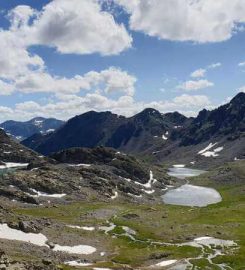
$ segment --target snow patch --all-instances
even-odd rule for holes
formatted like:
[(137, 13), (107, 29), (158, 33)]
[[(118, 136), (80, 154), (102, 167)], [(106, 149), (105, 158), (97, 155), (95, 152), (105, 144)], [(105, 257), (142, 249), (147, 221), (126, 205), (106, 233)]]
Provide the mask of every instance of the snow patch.
[(109, 226), (101, 226), (100, 225), (99, 230), (101, 230), (105, 232), (105, 234), (109, 234), (108, 233), (116, 228), (116, 225), (113, 223), (109, 223)]
[(211, 151), (212, 148), (216, 145), (218, 144), (216, 143), (210, 143), (207, 147), (202, 150), (198, 152), (198, 154), (206, 157), (216, 157), (220, 155), (218, 153), (222, 151), (225, 148), (223, 147), (218, 147)]
[(88, 231), (94, 231), (95, 229), (95, 227), (89, 227), (85, 226), (81, 227), (81, 226), (67, 225), (67, 227), (74, 229), (76, 229)]
[(130, 196), (132, 196), (138, 198), (142, 198), (142, 195), (137, 195), (130, 193), (126, 193)]
[(47, 247), (46, 243), (48, 240), (46, 236), (40, 233), (39, 234), (29, 233), (25, 233), (19, 230), (14, 229), (10, 228), (7, 224), (0, 224), (0, 238), (10, 240), (20, 241), (25, 242), (38, 246), (45, 246)]
[(212, 144), (214, 143), (210, 143), (207, 147), (202, 150), (198, 152), (198, 154), (202, 154), (214, 147), (217, 143)]
[(172, 166), (175, 168), (184, 168), (186, 166), (183, 164), (177, 164)]
[(145, 190), (143, 189), (141, 190), (147, 194), (151, 194), (155, 193), (155, 190)]
[(30, 164), (28, 163), (19, 163), (7, 162), (3, 165), (0, 165), (0, 169), (17, 168), (20, 167), (26, 167)]
[(154, 265), (151, 266), (153, 267), (163, 267), (171, 265), (177, 262), (177, 260), (166, 260), (168, 261), (163, 261)]
[(89, 164), (68, 164), (68, 166), (73, 167), (90, 167), (93, 165)]
[(36, 189), (29, 189), (37, 195), (35, 195), (27, 194), (33, 197), (44, 197), (57, 198), (61, 198), (66, 196), (66, 194), (49, 194), (35, 190)]
[(93, 265), (90, 263), (86, 263), (82, 261), (68, 261), (63, 264), (75, 267), (83, 267), (89, 266)]
[(111, 270), (113, 269), (107, 268), (93, 268), (93, 270)]
[(115, 191), (113, 196), (111, 196), (112, 201), (113, 200), (117, 198), (118, 197), (118, 193), (119, 192)]
[(145, 184), (139, 183), (140, 182), (135, 182), (135, 184), (140, 185), (146, 188), (147, 189), (151, 189), (153, 183), (154, 183), (158, 180), (154, 179), (153, 173), (154, 172), (150, 171), (150, 177), (149, 181)]
[(50, 129), (46, 130), (46, 133), (51, 133), (55, 131), (55, 129)]
[(85, 245), (71, 246), (67, 246), (55, 245), (54, 249), (52, 250), (57, 251), (68, 253), (71, 254), (81, 254), (88, 255), (93, 253), (96, 252), (96, 248), (95, 248), (91, 246)]

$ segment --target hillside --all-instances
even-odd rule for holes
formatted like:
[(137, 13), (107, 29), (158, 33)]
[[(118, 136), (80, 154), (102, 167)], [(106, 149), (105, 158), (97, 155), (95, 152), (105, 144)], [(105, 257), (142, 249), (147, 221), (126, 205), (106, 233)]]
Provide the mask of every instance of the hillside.
[(8, 162), (11, 163), (28, 163), (32, 161), (33, 162), (39, 160), (43, 160), (43, 157), (42, 157), (37, 153), (25, 147), (8, 136), (4, 131), (0, 129), (0, 162), (3, 164)]

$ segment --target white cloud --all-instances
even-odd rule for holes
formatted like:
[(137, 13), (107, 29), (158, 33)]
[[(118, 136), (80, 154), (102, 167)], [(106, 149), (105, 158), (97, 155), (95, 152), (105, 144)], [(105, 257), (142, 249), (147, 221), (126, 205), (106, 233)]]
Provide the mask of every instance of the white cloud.
[(0, 79), (0, 96), (3, 95), (11, 95), (14, 91), (14, 89), (12, 85), (3, 81)]
[(12, 30), (16, 30), (20, 28), (25, 27), (27, 26), (30, 19), (32, 17), (37, 14), (37, 12), (29, 6), (25, 5), (20, 5), (18, 6), (17, 6), (9, 12), (8, 17), (11, 23), (11, 26)]
[(8, 95), (18, 91), (24, 93), (30, 93), (43, 92), (61, 94), (73, 94), (78, 93), (82, 90), (93, 90), (96, 86), (106, 93), (119, 92), (129, 95), (133, 95), (136, 78), (125, 71), (113, 67), (99, 72), (89, 72), (84, 75), (76, 75), (70, 78), (52, 75), (49, 72), (42, 58), (35, 54), (31, 54), (27, 49), (33, 45), (45, 45), (55, 47), (59, 52), (66, 53), (75, 53), (84, 54), (97, 52), (106, 55), (119, 53), (131, 46), (132, 39), (127, 32), (124, 26), (116, 23), (112, 15), (107, 12), (101, 10), (100, 4), (95, 0), (73, 0), (69, 1), (61, 0), (53, 0), (40, 11), (37, 11), (28, 6), (24, 5), (18, 6), (9, 12), (8, 17), (10, 21), (10, 26), (8, 30), (0, 29), (0, 95)]
[(65, 94), (76, 94), (83, 90), (94, 90), (99, 89), (105, 93), (109, 93), (113, 92), (122, 93), (132, 96), (134, 95), (136, 79), (133, 75), (128, 74), (127, 72), (115, 67), (111, 67), (107, 69), (100, 72), (91, 71), (83, 75), (77, 75), (71, 78), (62, 77), (56, 76), (52, 76), (44, 71), (29, 71), (25, 74), (18, 76), (10, 82), (6, 83), (0, 80), (0, 95), (7, 95), (12, 93), (16, 91), (24, 93), (36, 93), (41, 92), (54, 93), (58, 95)]
[(245, 23), (245, 9), (244, 0), (221, 0), (217, 1), (211, 0), (166, 0), (162, 1), (156, 0), (135, 0), (132, 5), (132, 0), (114, 0), (119, 4), (123, 5), (130, 14), (130, 27), (132, 30), (144, 32), (145, 34), (163, 39), (179, 41), (192, 41), (201, 43), (210, 42), (221, 42), (229, 39), (238, 31), (242, 30), (239, 24)]
[(137, 101), (136, 102), (132, 96), (122, 96), (115, 100), (98, 93), (89, 93), (82, 97), (75, 95), (62, 95), (58, 101), (50, 101), (43, 105), (33, 101), (29, 101), (17, 104), (13, 109), (6, 107), (0, 107), (0, 120), (2, 121), (7, 119), (26, 120), (36, 116), (55, 117), (66, 120), (72, 117), (83, 113), (89, 110), (101, 111), (105, 111), (109, 110), (120, 115), (131, 116), (141, 111), (145, 108), (154, 108), (162, 112), (176, 111), (176, 110), (187, 115), (192, 116), (197, 115), (198, 111), (204, 108), (211, 108), (211, 102), (208, 97), (201, 95), (186, 95), (186, 94), (176, 97), (172, 100), (145, 102)]
[(200, 108), (205, 107), (211, 105), (211, 103), (208, 97), (204, 95), (195, 95), (193, 96), (184, 94), (180, 96), (174, 98), (174, 102), (179, 105), (189, 108), (193, 107), (196, 108)]
[(244, 67), (245, 66), (245, 62), (242, 62), (237, 65), (240, 67)]
[(35, 69), (44, 68), (44, 62), (40, 56), (29, 53), (27, 49), (33, 45), (44, 45), (56, 47), (59, 52), (66, 53), (75, 53), (80, 54), (99, 53), (105, 55), (117, 54), (130, 47), (132, 42), (132, 38), (127, 32), (124, 26), (116, 23), (112, 15), (107, 12), (102, 12), (100, 6), (96, 0), (73, 0), (69, 1), (59, 0), (54, 0), (44, 7), (42, 11), (36, 11), (28, 6), (18, 6), (9, 12), (8, 18), (11, 24), (9, 30), (0, 29), (0, 76), (12, 78), (27, 72), (30, 68)]
[(191, 73), (191, 77), (193, 78), (197, 78), (204, 77), (206, 74), (207, 70), (205, 69), (201, 69), (203, 68), (199, 69)]
[(209, 65), (205, 68), (202, 68), (198, 69), (193, 72), (192, 72), (190, 76), (193, 78), (198, 78), (205, 77), (206, 74), (208, 70), (213, 69), (217, 69), (215, 68), (221, 67), (222, 64), (220, 63), (214, 63)]
[(214, 69), (222, 66), (222, 64), (218, 62), (219, 63), (214, 63), (208, 66), (208, 69)]
[(177, 88), (187, 91), (194, 91), (210, 87), (214, 86), (214, 83), (211, 82), (207, 80), (198, 80), (196, 81), (191, 80), (187, 81), (178, 86), (177, 87)]
[(23, 74), (27, 73), (33, 69), (39, 70), (44, 68), (44, 62), (40, 56), (29, 53), (27, 49), (23, 43), (23, 40), (19, 34), (12, 30), (10, 31), (4, 31), (0, 29), (0, 41), (1, 39), (0, 46), (0, 77), (10, 80), (14, 79)]
[(0, 119), (2, 116), (2, 119), (8, 119), (3, 117), (6, 117), (4, 116), (10, 115), (14, 115), (14, 112), (11, 108), (3, 106), (0, 106), (0, 112), (1, 116)]
[(104, 82), (106, 85), (105, 91), (106, 93), (117, 92), (122, 92), (130, 96), (134, 95), (135, 88), (134, 90), (134, 85), (136, 82), (136, 78), (133, 76), (128, 74), (127, 72), (112, 67), (107, 70), (102, 71), (100, 74), (97, 74), (100, 79), (100, 81)]
[(241, 87), (238, 89), (238, 92), (244, 92), (245, 94), (245, 85)]
[(118, 54), (131, 47), (132, 42), (132, 38), (128, 33), (124, 25), (116, 22), (111, 14), (101, 10), (100, 4), (95, 0), (54, 0), (45, 6), (31, 25), (25, 29), (27, 42), (34, 44), (41, 44), (52, 47), (55, 47), (59, 52), (67, 54), (67, 53), (84, 54), (99, 53), (103, 55), (109, 55)]

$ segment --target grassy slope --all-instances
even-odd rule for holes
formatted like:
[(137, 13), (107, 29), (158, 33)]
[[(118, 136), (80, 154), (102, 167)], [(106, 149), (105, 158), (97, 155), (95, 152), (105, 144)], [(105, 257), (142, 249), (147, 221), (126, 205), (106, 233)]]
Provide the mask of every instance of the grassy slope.
[[(159, 204), (154, 206), (130, 204), (121, 204), (120, 201), (115, 200), (113, 205), (104, 203), (78, 203), (56, 208), (49, 208), (17, 209), (16, 213), (39, 217), (49, 217), (59, 222), (63, 222), (68, 224), (87, 225), (94, 225), (106, 223), (107, 218), (118, 226), (114, 232), (118, 233), (122, 232), (119, 226), (125, 225), (133, 229), (137, 232), (136, 238), (145, 241), (149, 239), (160, 241), (177, 243), (187, 242), (188, 237), (193, 238), (208, 235), (223, 239), (228, 239), (236, 241), (240, 247), (234, 253), (218, 257), (215, 261), (222, 263), (227, 262), (234, 270), (238, 270), (244, 269), (245, 259), (245, 184), (241, 182), (235, 185), (227, 183), (217, 182), (212, 180), (212, 175), (216, 175), (216, 172), (192, 179), (194, 183), (202, 185), (215, 187), (222, 194), (223, 200), (221, 203), (203, 208), (194, 208)], [(109, 236), (104, 236), (104, 241), (106, 241), (110, 250), (109, 263), (101, 264), (97, 264), (97, 266), (115, 267), (121, 264), (128, 264), (134, 267), (146, 264), (151, 262), (150, 258), (154, 254), (161, 254), (165, 257), (161, 260), (188, 258), (189, 257), (196, 258), (200, 253), (199, 249), (191, 247), (164, 246), (150, 245), (147, 243), (135, 243), (124, 237), (119, 237), (115, 239)], [(92, 215), (85, 219), (80, 220), (82, 214), (101, 211), (103, 209), (113, 209), (114, 213), (110, 217), (100, 219)], [(245, 169), (244, 162), (238, 162), (227, 165), (234, 173), (242, 179), (245, 175)], [(204, 268), (208, 263), (206, 259), (193, 261), (195, 265), (200, 265)], [(130, 213), (139, 216), (134, 219), (127, 219), (123, 216)], [(93, 235), (94, 238), (101, 236), (102, 232), (96, 231)], [(78, 231), (79, 236), (88, 235), (88, 232)], [(69, 266), (64, 269), (72, 269)]]

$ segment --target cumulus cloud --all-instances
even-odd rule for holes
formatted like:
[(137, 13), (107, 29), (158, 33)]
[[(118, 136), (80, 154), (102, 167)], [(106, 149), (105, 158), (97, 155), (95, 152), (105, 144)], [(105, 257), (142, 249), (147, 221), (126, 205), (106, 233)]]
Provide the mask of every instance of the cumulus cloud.
[(36, 116), (55, 117), (66, 120), (74, 116), (90, 110), (103, 111), (109, 110), (120, 115), (131, 116), (141, 111), (145, 108), (154, 108), (162, 112), (176, 111), (176, 110), (190, 116), (196, 115), (198, 111), (204, 108), (211, 108), (211, 102), (207, 96), (201, 95), (182, 95), (170, 100), (156, 101), (149, 102), (137, 101), (131, 96), (124, 95), (115, 100), (98, 93), (88, 93), (84, 96), (70, 95), (64, 95), (57, 101), (52, 101), (42, 104), (32, 101), (25, 102), (16, 104), (14, 108), (0, 107), (0, 120), (11, 119), (26, 120)]
[(19, 32), (16, 33), (14, 30), (6, 31), (0, 29), (0, 41), (1, 39), (0, 46), (0, 77), (5, 79), (10, 80), (14, 79), (23, 74), (27, 73), (31, 70), (40, 70), (44, 69), (44, 62), (42, 58), (35, 54), (29, 53), (27, 49)]
[(177, 88), (187, 91), (194, 91), (210, 87), (214, 86), (214, 83), (207, 80), (198, 80), (196, 81), (190, 80), (188, 81), (187, 81), (178, 86), (177, 87)]
[(208, 66), (208, 69), (214, 69), (222, 66), (222, 65), (219, 61), (218, 63), (214, 63)]
[(207, 70), (205, 69), (201, 69), (203, 68), (199, 69), (191, 73), (191, 77), (193, 78), (197, 78), (204, 77), (206, 74)]
[(30, 19), (31, 18), (38, 13), (35, 10), (29, 6), (25, 5), (21, 5), (17, 6), (9, 12), (8, 17), (11, 23), (11, 28), (12, 30), (16, 30), (23, 27), (27, 26)]
[(190, 76), (193, 78), (198, 78), (205, 77), (206, 74), (208, 70), (215, 69), (219, 67), (221, 67), (222, 64), (218, 62), (219, 63), (214, 63), (209, 65), (205, 68), (201, 68), (196, 70), (193, 72), (192, 72)]
[(245, 62), (241, 62), (237, 65), (240, 67), (244, 67), (245, 66)]
[(145, 34), (163, 39), (178, 41), (191, 41), (200, 43), (213, 42), (220, 42), (230, 39), (237, 31), (241, 30), (240, 24), (245, 24), (245, 9), (244, 0), (222, 0), (218, 1), (210, 0), (166, 0), (162, 1), (156, 0), (135, 0), (131, 4), (132, 0), (114, 0), (119, 4), (125, 7), (125, 8), (130, 15), (130, 27), (132, 30), (144, 32)]
[(131, 47), (132, 38), (128, 33), (124, 25), (116, 23), (113, 17), (110, 13), (101, 10), (100, 4), (95, 0), (54, 0), (43, 8), (38, 17), (29, 28), (27, 31), (33, 36), (33, 43), (41, 44), (54, 47), (61, 53), (70, 53), (83, 54), (100, 53), (103, 55), (107, 55), (118, 54), (124, 50)]
[(28, 53), (28, 48), (33, 45), (44, 45), (54, 47), (61, 53), (71, 53), (84, 54), (99, 53), (105, 55), (110, 55), (117, 54), (131, 47), (132, 39), (122, 24), (118, 24), (110, 13), (101, 10), (99, 3), (95, 0), (73, 0), (69, 1), (61, 0), (53, 0), (40, 11), (33, 10), (31, 7), (23, 5), (16, 7), (8, 13), (8, 17), (10, 21), (10, 28), (7, 30), (0, 29), (0, 77), (14, 78), (19, 75), (25, 73), (31, 69), (44, 69), (45, 65), (43, 60), (39, 55)]
[(8, 17), (10, 21), (10, 26), (8, 30), (0, 29), (0, 95), (8, 95), (17, 91), (24, 93), (32, 93), (41, 92), (61, 94), (70, 94), (79, 93), (80, 90), (91, 90), (96, 86), (106, 93), (119, 92), (129, 95), (133, 95), (136, 78), (121, 69), (112, 67), (100, 72), (91, 71), (84, 75), (76, 75), (70, 78), (52, 75), (49, 73), (44, 61), (41, 57), (28, 51), (28, 48), (33, 45), (45, 45), (55, 47), (60, 53), (72, 53), (85, 54), (97, 52), (104, 55), (117, 54), (131, 46), (132, 39), (123, 25), (117, 24), (112, 15), (105, 11), (102, 11), (99, 2), (95, 0), (73, 0), (69, 1), (59, 0), (53, 0), (40, 11), (37, 11), (28, 6), (24, 5), (18, 6), (9, 12)]
[(54, 93), (58, 96), (61, 96), (63, 94), (69, 95), (78, 93), (82, 90), (89, 91), (98, 89), (103, 92), (107, 94), (113, 92), (126, 94), (133, 97), (135, 90), (135, 84), (137, 80), (135, 76), (128, 74), (127, 72), (115, 67), (111, 67), (103, 71), (98, 72), (92, 71), (87, 73), (83, 75), (77, 75), (71, 78), (62, 77), (58, 76), (52, 76), (44, 71), (30, 71), (17, 77), (10, 82), (6, 83), (6, 82), (0, 80), (0, 95), (8, 95), (14, 92), (29, 93)]
[(3, 95), (10, 95), (14, 92), (14, 88), (11, 84), (7, 83), (2, 80), (0, 80), (0, 96)]

